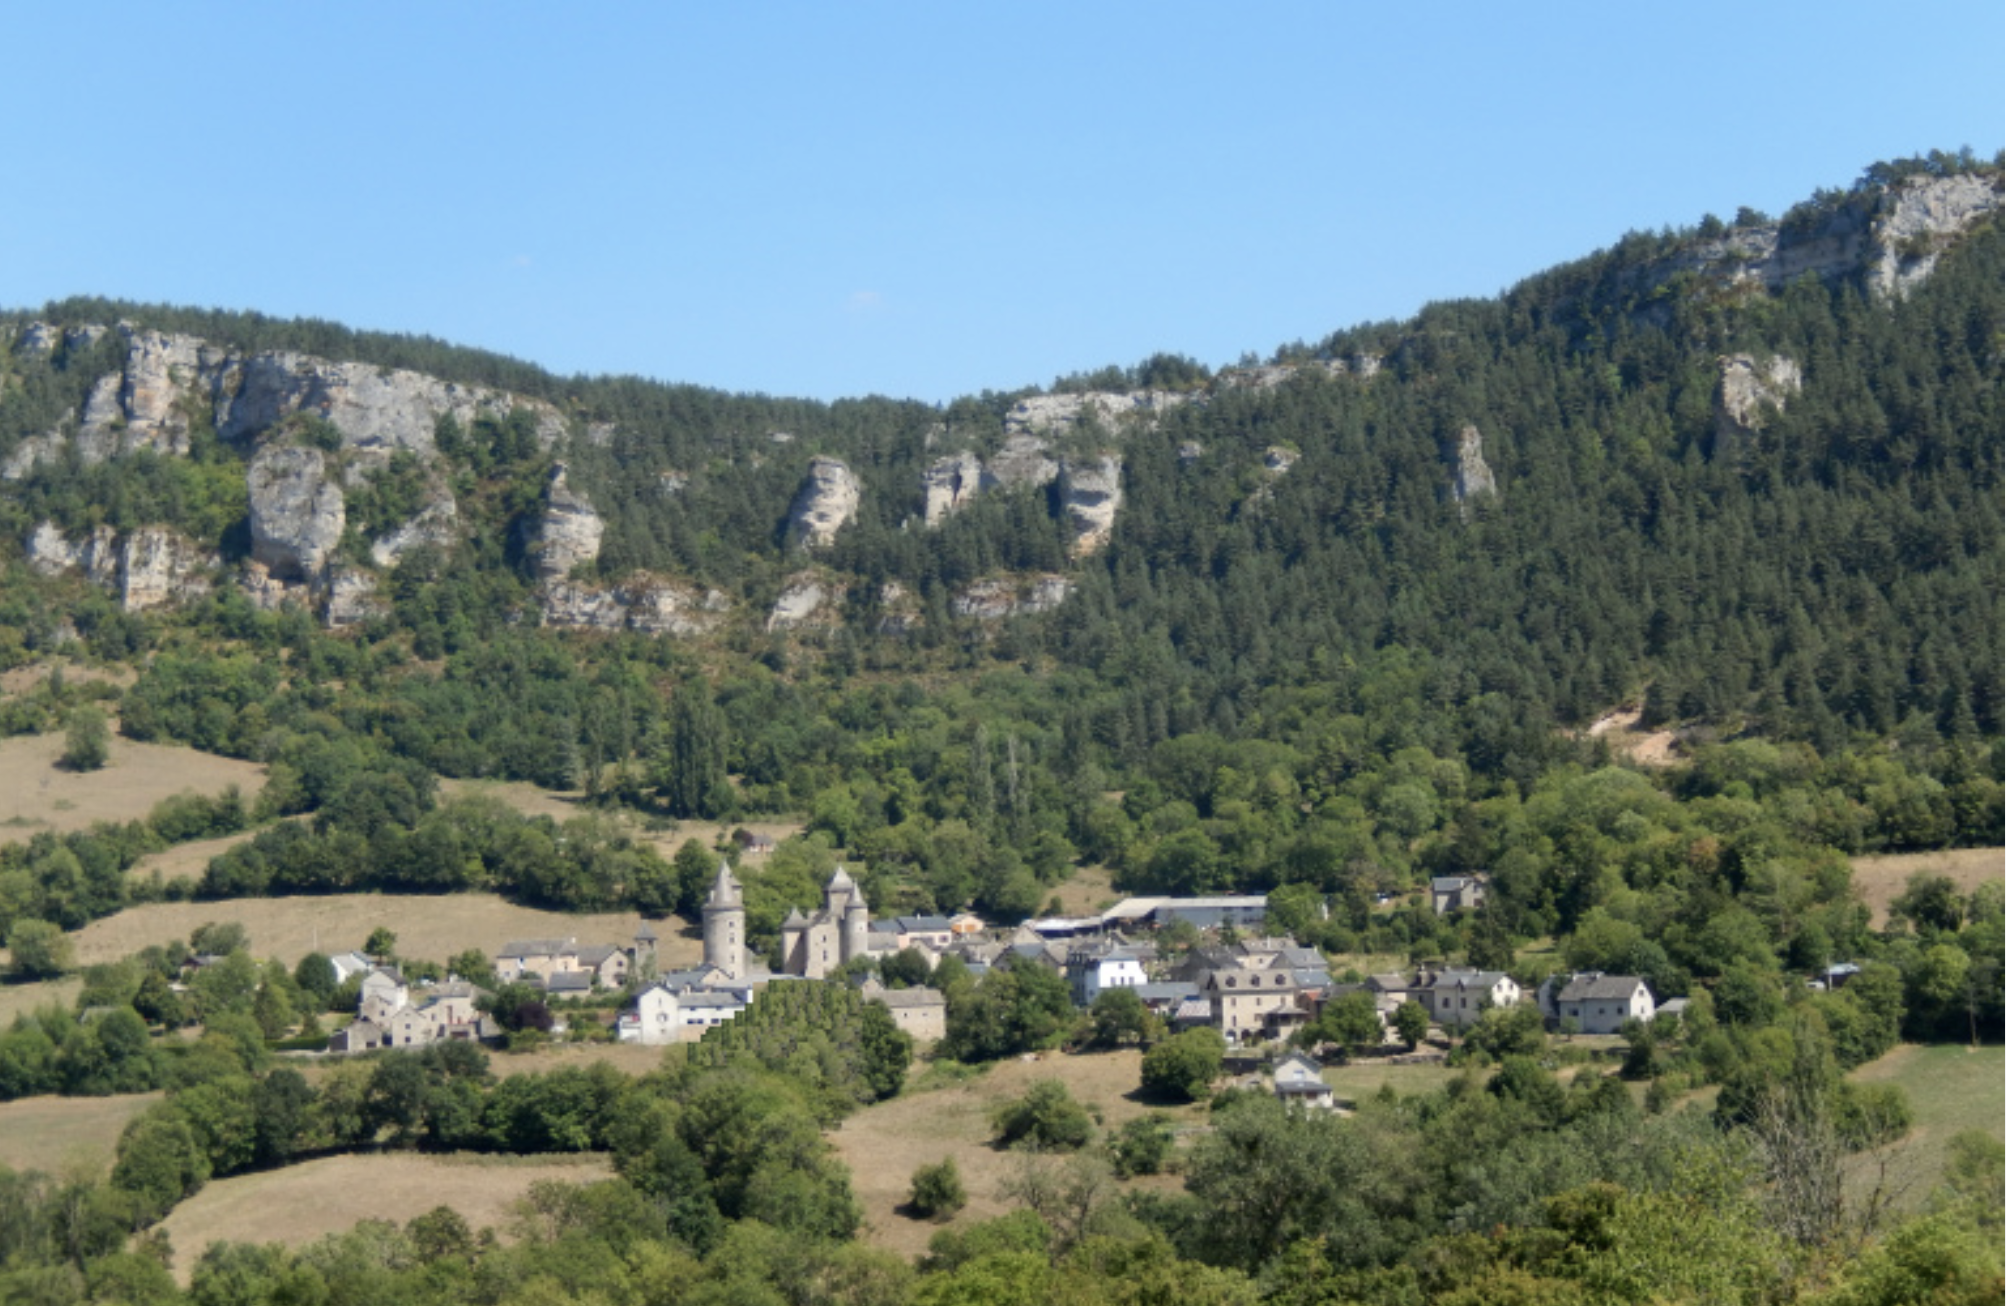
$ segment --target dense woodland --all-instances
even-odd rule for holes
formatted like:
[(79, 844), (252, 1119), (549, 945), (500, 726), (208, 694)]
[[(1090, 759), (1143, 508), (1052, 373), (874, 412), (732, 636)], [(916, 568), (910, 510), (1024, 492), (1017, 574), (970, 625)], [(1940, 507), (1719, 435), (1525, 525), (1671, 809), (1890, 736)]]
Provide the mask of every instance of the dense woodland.
[[(472, 538), (449, 556), (421, 550), (384, 578), (389, 615), (333, 634), (297, 608), (263, 613), (231, 587), (178, 610), (134, 615), (79, 580), (33, 576), (20, 547), (32, 526), (174, 525), (232, 560), (247, 550), (245, 451), (197, 423), (190, 457), (46, 463), (0, 489), (0, 668), (66, 655), (134, 667), (130, 689), (45, 680), (0, 700), (0, 733), (70, 731), (78, 749), (105, 708), (124, 735), (261, 761), (271, 777), (259, 801), (174, 799), (143, 821), (0, 846), (0, 933), (29, 947), (149, 897), (483, 889), (546, 907), (692, 914), (714, 864), (658, 855), (631, 822), (801, 816), (809, 832), (742, 874), (755, 947), (843, 860), (880, 913), (973, 907), (1000, 921), (1036, 914), (1079, 865), (1104, 864), (1127, 892), (1267, 892), (1277, 922), (1332, 953), (1626, 973), (1693, 1002), (1685, 1020), (1633, 1031), (1621, 1075), (1649, 1087), (1645, 1111), (1594, 1074), (1560, 1085), (1544, 1035), (1492, 1020), (1461, 1053), (1497, 1070), (1440, 1094), (1370, 1103), (1341, 1127), (1227, 1099), (1186, 1157), (1185, 1194), (1116, 1200), (1085, 1161), (1026, 1182), (1028, 1212), (946, 1236), (917, 1271), (856, 1245), (857, 1208), (815, 1131), (898, 1086), (904, 1050), (841, 989), (730, 1025), (661, 1077), (490, 1077), (483, 1063), (392, 1057), (309, 1087), (265, 1053), (275, 1003), (313, 1004), (245, 959), (189, 1049), (150, 1047), (162, 958), (92, 981), (102, 1020), (44, 1012), (0, 1036), (0, 1095), (170, 1090), (127, 1136), (109, 1186), (0, 1174), (0, 1296), (36, 1302), (181, 1300), (146, 1247), (125, 1241), (211, 1175), (362, 1146), (614, 1151), (621, 1177), (585, 1192), (543, 1193), (521, 1243), (493, 1247), (441, 1215), (291, 1253), (227, 1247), (204, 1257), (195, 1302), (870, 1301), (1900, 1301), (1998, 1294), (1999, 1160), (1976, 1140), (1928, 1217), (1889, 1233), (1826, 1205), (1782, 1202), (1804, 1136), (1839, 1156), (1901, 1134), (1904, 1104), (1854, 1092), (1839, 1075), (1907, 1040), (1999, 1040), (2005, 1018), (2001, 898), (1918, 882), (1878, 930), (1852, 892), (1847, 855), (2002, 842), (2006, 262), (1996, 221), (1965, 237), (1905, 300), (1872, 299), (1857, 278), (1802, 279), (1773, 295), (1648, 274), (1699, 230), (1640, 234), (1508, 291), (1279, 350), (1274, 361), (1381, 356), (1374, 377), (1304, 371), (1274, 389), (1233, 388), (1175, 357), (1059, 380), (1055, 389), (1157, 387), (1203, 395), (1143, 427), (1069, 432), (1066, 442), (1121, 451), (1125, 502), (1107, 549), (1079, 560), (1045, 491), (986, 495), (933, 531), (919, 526), (921, 470), (946, 449), (994, 450), (1014, 394), (976, 395), (944, 408), (873, 398), (823, 405), (618, 378), (569, 378), (437, 342), (240, 315), (79, 299), (0, 321), (137, 322), (248, 350), (293, 349), (499, 387), (557, 405), (576, 435), (548, 451), (516, 420), (438, 432)], [(776, 635), (745, 619), (704, 640), (570, 634), (535, 628), (521, 527), (559, 455), (608, 521), (600, 579), (643, 569), (715, 587), (760, 614), (803, 562), (783, 523), (809, 457), (840, 455), (867, 485), (859, 517), (813, 565), (850, 583), (838, 627)], [(1096, 1036), (1031, 976), (948, 977), (951, 1054), (972, 1062)], [(0, 458), (71, 411), (118, 357), (109, 340), (41, 356), (0, 353)], [(1739, 351), (1798, 360), (1804, 388), (1732, 449), (1715, 443), (1717, 359)], [(949, 596), (977, 577), (1064, 571), (1076, 588), (1056, 611), (993, 623), (951, 616)], [(585, 793), (585, 813), (564, 824), (438, 793), (437, 777), (507, 777)], [(134, 881), (127, 868), (156, 847), (257, 827), (189, 888)], [(1584, 729), (1625, 703), (1683, 740), (1673, 765), (1640, 767)], [(397, 464), (351, 498), (353, 520), (377, 528), (409, 515), (422, 475)], [(1447, 920), (1402, 897), (1431, 875), (1488, 872), (1485, 908)], [(1997, 167), (1935, 155), (1883, 166), (1785, 218), (1803, 224), (1906, 173)], [(1460, 503), (1447, 491), (1458, 432), (1476, 426), (1498, 490)], [(1845, 991), (1810, 995), (1802, 976), (1840, 960), (1864, 967)], [(917, 597), (919, 621), (884, 622), (875, 597), (893, 580)], [(1698, 1086), (1720, 1087), (1713, 1112), (1668, 1109)], [(1276, 445), (1297, 455), (1284, 476), (1261, 463)]]

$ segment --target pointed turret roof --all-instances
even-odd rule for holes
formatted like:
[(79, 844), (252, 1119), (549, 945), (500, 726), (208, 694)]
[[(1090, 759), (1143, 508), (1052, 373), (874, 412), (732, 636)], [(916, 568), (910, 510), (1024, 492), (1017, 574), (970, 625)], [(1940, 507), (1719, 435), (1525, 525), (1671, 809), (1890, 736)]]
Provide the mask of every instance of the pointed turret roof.
[(805, 927), (809, 922), (798, 906), (791, 908), (781, 927), (783, 930), (792, 928)]
[(716, 876), (706, 906), (719, 908), (730, 907), (735, 908), (743, 906), (742, 892), (739, 884), (731, 873), (729, 863), (721, 859)]
[(831, 891), (854, 890), (856, 886), (854, 881), (845, 869), (839, 866), (829, 880), (827, 887)]

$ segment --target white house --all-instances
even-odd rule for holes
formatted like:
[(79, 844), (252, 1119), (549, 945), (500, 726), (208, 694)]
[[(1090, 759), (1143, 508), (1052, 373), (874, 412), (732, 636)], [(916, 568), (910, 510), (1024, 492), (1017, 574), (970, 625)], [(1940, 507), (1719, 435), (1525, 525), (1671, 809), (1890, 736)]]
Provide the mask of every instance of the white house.
[(676, 987), (658, 982), (642, 990), (636, 997), (631, 1020), (623, 1015), (618, 1025), (618, 1038), (651, 1046), (693, 1041), (701, 1037), (704, 1030), (732, 1019), (747, 1008), (744, 999), (736, 992)]
[(1090, 1006), (1102, 991), (1111, 988), (1138, 988), (1148, 982), (1142, 956), (1136, 949), (1115, 945), (1089, 944), (1069, 950), (1067, 955), (1066, 970), (1075, 1003), (1082, 1006)]
[(1303, 1052), (1294, 1051), (1276, 1064), (1274, 1071), (1274, 1093), (1284, 1102), (1326, 1110), (1335, 1104), (1331, 1088), (1324, 1080), (1318, 1063)]
[(1556, 1024), (1572, 1018), (1582, 1034), (1617, 1034), (1626, 1020), (1650, 1021), (1656, 1012), (1655, 1000), (1641, 978), (1589, 972), (1547, 978), (1538, 991), (1539, 1006), (1548, 1020)]

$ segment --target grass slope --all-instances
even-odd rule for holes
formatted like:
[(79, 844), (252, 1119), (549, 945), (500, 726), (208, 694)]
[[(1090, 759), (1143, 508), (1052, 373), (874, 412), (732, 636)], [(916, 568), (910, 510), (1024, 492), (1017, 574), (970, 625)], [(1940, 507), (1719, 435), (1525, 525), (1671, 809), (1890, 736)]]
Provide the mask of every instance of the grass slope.
[[(422, 895), (357, 893), (335, 895), (152, 904), (128, 909), (88, 925), (76, 935), (78, 964), (107, 963), (168, 939), (186, 939), (195, 928), (207, 921), (238, 921), (248, 930), (255, 956), (293, 962), (314, 948), (329, 954), (360, 947), (375, 926), (386, 926), (397, 934), (400, 955), (443, 962), (454, 953), (476, 946), (491, 956), (511, 939), (576, 936), (582, 943), (630, 943), (642, 919), (633, 912), (567, 914), (518, 906), (489, 893)], [(683, 936), (679, 922), (657, 923), (658, 955), (664, 968), (691, 963), (701, 958), (701, 939)]]
[(1925, 1045), (1903, 1044), (1872, 1063), (1857, 1068), (1849, 1077), (1861, 1083), (1896, 1083), (1906, 1094), (1916, 1120), (1910, 1135), (1896, 1146), (1890, 1170), (1909, 1185), (1902, 1205), (1918, 1208), (1940, 1184), (1945, 1170), (1947, 1141), (1961, 1131), (1978, 1128), (2006, 1141), (2006, 1050), (1999, 1046)]
[(201, 1251), (214, 1241), (277, 1243), (298, 1247), (328, 1234), (349, 1229), (362, 1219), (387, 1219), (401, 1224), (442, 1204), (458, 1211), (473, 1229), (507, 1226), (511, 1206), (539, 1179), (586, 1183), (610, 1176), (610, 1166), (602, 1155), (507, 1157), (474, 1154), (373, 1153), (340, 1155), (216, 1181), (177, 1207), (162, 1224), (174, 1248), (174, 1273), (185, 1286)]
[(128, 1121), (164, 1096), (157, 1092), (106, 1097), (84, 1098), (41, 1096), (0, 1103), (0, 1165), (16, 1170), (33, 1169), (56, 1175), (75, 1165), (99, 1179), (109, 1175), (114, 1160), (117, 1140)]
[(1885, 926), (1889, 904), (1903, 892), (1910, 876), (1919, 873), (1950, 878), (1967, 894), (1985, 882), (2006, 880), (2006, 848), (1978, 848), (1873, 856), (1852, 857), (1852, 883), (1859, 896), (1872, 910), (1872, 926), (1877, 929)]
[(62, 833), (83, 829), (98, 821), (121, 822), (145, 817), (160, 800), (188, 791), (212, 796), (235, 783), (249, 800), (256, 797), (265, 783), (264, 769), (257, 764), (211, 755), (184, 747), (135, 742), (115, 736), (110, 741), (110, 764), (97, 772), (72, 772), (56, 765), (67, 743), (61, 733), (0, 740), (0, 838), (18, 842), (44, 830)]

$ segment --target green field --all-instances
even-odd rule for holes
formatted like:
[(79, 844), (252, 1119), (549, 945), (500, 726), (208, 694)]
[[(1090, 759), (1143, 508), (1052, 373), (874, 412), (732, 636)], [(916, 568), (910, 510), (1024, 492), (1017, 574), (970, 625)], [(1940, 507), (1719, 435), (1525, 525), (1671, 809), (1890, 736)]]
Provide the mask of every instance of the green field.
[(2001, 1120), (2006, 1118), (2006, 1050), (1996, 1045), (1973, 1049), (1960, 1045), (1904, 1045), (1853, 1072), (1851, 1078), (1861, 1083), (1896, 1083), (1906, 1094), (1916, 1121), (1910, 1135), (1897, 1146), (1901, 1179), (1909, 1184), (1902, 1205), (1918, 1207), (1940, 1186), (1945, 1167), (1947, 1141), (1962, 1130), (1981, 1129), (2006, 1140)]

